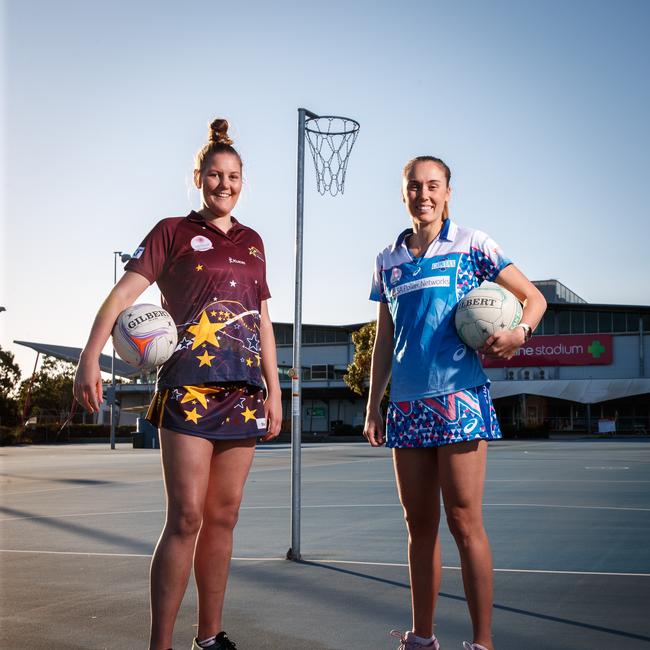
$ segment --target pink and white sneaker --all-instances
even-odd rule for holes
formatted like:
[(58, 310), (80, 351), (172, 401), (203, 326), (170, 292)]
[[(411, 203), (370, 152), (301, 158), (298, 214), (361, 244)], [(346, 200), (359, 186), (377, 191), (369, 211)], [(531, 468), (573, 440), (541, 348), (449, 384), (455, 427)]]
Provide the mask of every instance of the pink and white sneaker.
[(463, 650), (489, 650), (483, 646), (479, 644), (467, 642), (468, 641), (464, 641), (463, 644)]
[(433, 650), (440, 650), (440, 646), (438, 641), (434, 635), (431, 643), (423, 644), (415, 639), (415, 635), (412, 631), (408, 631), (403, 635), (399, 630), (391, 630), (390, 636), (400, 639), (400, 645), (397, 650), (418, 650), (422, 649)]

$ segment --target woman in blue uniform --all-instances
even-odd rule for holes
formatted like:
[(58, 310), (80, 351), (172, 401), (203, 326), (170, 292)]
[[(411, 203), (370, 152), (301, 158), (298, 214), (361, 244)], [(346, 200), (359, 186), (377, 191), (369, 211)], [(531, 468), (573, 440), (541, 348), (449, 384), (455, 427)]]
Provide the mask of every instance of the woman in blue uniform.
[[(413, 225), (377, 256), (370, 298), (378, 302), (377, 334), (373, 350), (370, 387), (364, 434), (371, 446), (386, 444), (392, 449), (397, 485), (407, 524), (413, 623), (412, 631), (390, 633), (400, 639), (401, 650), (440, 649), (434, 633), (435, 608), (441, 577), (441, 558), (438, 532), (441, 493), (447, 521), (460, 553), (463, 583), (473, 628), (473, 640), (462, 645), (467, 650), (494, 650), (490, 623), (493, 598), (491, 549), (482, 523), (482, 503), (488, 440), (501, 438), (485, 375), (476, 352), (463, 345), (454, 328), (454, 308), (463, 295), (486, 280), (493, 281), (514, 293), (524, 305), (522, 323), (513, 330), (503, 330), (490, 337), (481, 352), (506, 359), (512, 357), (542, 319), (546, 304), (542, 295), (485, 233), (460, 226), (448, 218), (451, 172), (443, 160), (425, 155), (409, 161), (402, 172), (402, 196)], [(385, 426), (379, 405), (391, 378), (390, 399)]]

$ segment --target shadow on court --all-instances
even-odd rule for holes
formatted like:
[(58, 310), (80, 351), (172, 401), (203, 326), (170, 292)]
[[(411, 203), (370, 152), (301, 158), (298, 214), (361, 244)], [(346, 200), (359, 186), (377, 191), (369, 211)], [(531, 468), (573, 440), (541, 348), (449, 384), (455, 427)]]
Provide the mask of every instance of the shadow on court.
[[(650, 649), (650, 625), (646, 607), (650, 600), (650, 520), (650, 444), (615, 440), (606, 443), (577, 441), (506, 441), (490, 446), (484, 513), (493, 548), (495, 571), (494, 637), (496, 650), (537, 650)], [(290, 452), (285, 446), (263, 446), (257, 454), (240, 514), (223, 625), (240, 649), (297, 650), (395, 650), (396, 644), (387, 631), (411, 627), (404, 524), (393, 481), (390, 453), (355, 444), (306, 445), (303, 454), (302, 562), (284, 561), (289, 542)], [(9, 448), (2, 451), (0, 556), (2, 612), (0, 647), (46, 647), (53, 650), (146, 650), (148, 628), (148, 575), (150, 556), (165, 519), (159, 452), (135, 450), (120, 444), (115, 452), (95, 444)], [(458, 650), (471, 633), (455, 545), (445, 527), (441, 539), (445, 567), (436, 615), (436, 633), (444, 650)], [(191, 583), (178, 615), (174, 650), (189, 650), (195, 627), (195, 590)]]

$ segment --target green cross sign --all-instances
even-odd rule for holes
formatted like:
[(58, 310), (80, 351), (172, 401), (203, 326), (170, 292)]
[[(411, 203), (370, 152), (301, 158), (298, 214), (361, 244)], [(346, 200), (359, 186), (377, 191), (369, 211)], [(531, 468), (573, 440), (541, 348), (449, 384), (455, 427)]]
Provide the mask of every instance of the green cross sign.
[(599, 358), (607, 349), (601, 344), (599, 340), (594, 340), (588, 348), (588, 352), (592, 355), (593, 358)]

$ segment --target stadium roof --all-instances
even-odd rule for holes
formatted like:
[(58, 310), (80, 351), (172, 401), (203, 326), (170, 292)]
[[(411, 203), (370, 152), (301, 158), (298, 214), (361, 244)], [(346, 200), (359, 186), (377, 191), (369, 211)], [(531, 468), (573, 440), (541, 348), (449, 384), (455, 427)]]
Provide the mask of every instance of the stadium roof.
[[(42, 343), (23, 341), (14, 341), (15, 344), (21, 345), (32, 349), (41, 354), (77, 364), (82, 350), (81, 348)], [(115, 362), (115, 372), (116, 376), (131, 378), (140, 375), (141, 371), (131, 366), (120, 359), (116, 357)], [(112, 359), (110, 355), (100, 354), (100, 370), (105, 373), (111, 373), (111, 365)]]
[(602, 379), (538, 380), (493, 381), (490, 385), (490, 393), (493, 399), (525, 394), (552, 397), (587, 404), (598, 403), (605, 401), (650, 393), (650, 378), (633, 378), (629, 379)]

